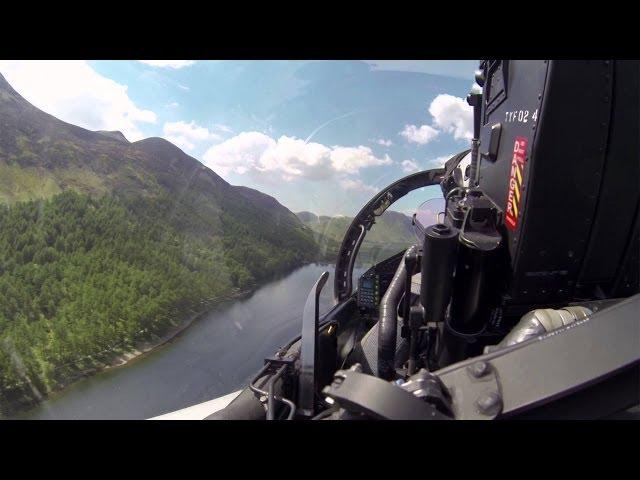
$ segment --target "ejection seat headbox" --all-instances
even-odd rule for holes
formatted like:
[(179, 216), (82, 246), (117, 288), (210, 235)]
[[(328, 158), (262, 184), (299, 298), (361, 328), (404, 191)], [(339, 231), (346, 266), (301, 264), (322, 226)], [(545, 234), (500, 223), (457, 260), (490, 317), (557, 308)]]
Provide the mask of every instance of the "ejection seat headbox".
[(503, 228), (511, 272), (506, 301), (515, 304), (550, 304), (570, 300), (583, 288), (600, 287), (608, 296), (629, 295), (638, 291), (638, 247), (638, 201), (640, 197), (639, 140), (639, 61), (530, 61), (484, 60), (476, 78), (483, 85), (478, 176), (478, 187), (503, 210)]

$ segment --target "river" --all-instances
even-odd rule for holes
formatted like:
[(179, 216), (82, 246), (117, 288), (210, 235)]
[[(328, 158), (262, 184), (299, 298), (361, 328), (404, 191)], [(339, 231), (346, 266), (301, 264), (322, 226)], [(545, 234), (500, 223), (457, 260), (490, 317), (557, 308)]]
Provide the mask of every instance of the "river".
[(263, 359), (274, 354), (278, 348), (300, 333), (302, 312), (308, 292), (323, 271), (328, 270), (331, 275), (324, 288), (320, 300), (320, 311), (325, 311), (333, 305), (333, 265), (310, 264), (265, 284), (247, 296), (219, 306), (205, 314), (169, 343), (120, 367), (107, 370), (79, 381), (19, 417), (31, 419), (144, 419), (200, 403), (234, 391), (244, 386), (263, 364)]

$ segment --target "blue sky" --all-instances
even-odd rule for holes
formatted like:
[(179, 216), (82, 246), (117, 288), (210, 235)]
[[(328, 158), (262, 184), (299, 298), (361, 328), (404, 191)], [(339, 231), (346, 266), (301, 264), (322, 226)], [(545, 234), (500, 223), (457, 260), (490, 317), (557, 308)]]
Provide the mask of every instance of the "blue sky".
[[(230, 183), (255, 188), (274, 196), (292, 211), (308, 210), (320, 214), (353, 215), (377, 190), (411, 172), (438, 165), (452, 155), (468, 147), (471, 131), (471, 111), (464, 100), (472, 84), (477, 61), (367, 61), (56, 61), (0, 62), (0, 72), (28, 101), (59, 118), (89, 129), (121, 130), (131, 142), (152, 136), (163, 136), (217, 172)], [(395, 204), (393, 209), (409, 213), (424, 198), (437, 194), (435, 190), (417, 193)]]

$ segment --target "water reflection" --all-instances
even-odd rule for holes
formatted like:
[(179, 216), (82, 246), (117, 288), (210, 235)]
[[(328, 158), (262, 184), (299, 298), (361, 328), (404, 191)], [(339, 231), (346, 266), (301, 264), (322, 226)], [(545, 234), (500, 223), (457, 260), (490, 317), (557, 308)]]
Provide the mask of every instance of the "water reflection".
[(302, 311), (308, 292), (323, 271), (328, 270), (331, 275), (321, 295), (320, 310), (325, 311), (333, 305), (333, 266), (313, 264), (303, 267), (258, 289), (247, 297), (219, 307), (205, 315), (169, 344), (122, 367), (106, 371), (82, 380), (21, 417), (37, 419), (125, 419), (148, 418), (208, 400), (235, 390), (244, 385), (262, 364), (264, 359), (300, 332)]

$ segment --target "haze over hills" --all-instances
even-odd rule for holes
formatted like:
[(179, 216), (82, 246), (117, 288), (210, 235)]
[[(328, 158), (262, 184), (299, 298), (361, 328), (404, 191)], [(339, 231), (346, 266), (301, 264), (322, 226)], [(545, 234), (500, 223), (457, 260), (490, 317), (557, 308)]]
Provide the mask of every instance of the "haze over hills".
[(166, 140), (154, 137), (131, 143), (119, 132), (91, 131), (63, 122), (33, 106), (17, 93), (0, 74), (0, 345), (0, 412), (33, 403), (88, 372), (110, 363), (115, 355), (131, 353), (141, 342), (152, 342), (216, 299), (235, 293), (271, 275), (315, 258), (318, 250), (310, 229), (276, 199), (250, 188), (234, 186)]
[[(375, 223), (367, 234), (362, 244), (356, 261), (359, 265), (366, 264), (372, 264), (401, 250), (416, 242), (414, 231), (411, 218), (404, 214), (393, 210), (386, 210), (383, 215), (377, 218)], [(297, 217), (314, 232), (315, 241), (320, 245), (321, 251), (326, 259), (333, 260), (336, 256), (342, 240), (349, 226), (353, 222), (353, 217), (341, 216), (330, 217), (326, 216), (318, 216), (311, 212), (304, 211), (295, 213)]]
[[(375, 224), (367, 234), (365, 241), (372, 243), (396, 243), (413, 242), (415, 238), (411, 218), (404, 214), (393, 210), (387, 210), (382, 216), (377, 218)], [(318, 216), (311, 212), (297, 212), (296, 215), (301, 221), (315, 232), (340, 242), (345, 234), (347, 229), (353, 220), (353, 217), (343, 216)]]

